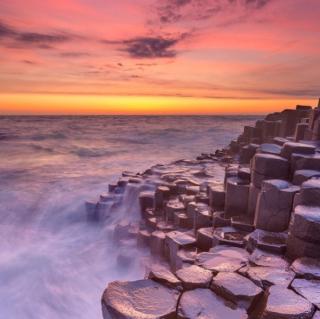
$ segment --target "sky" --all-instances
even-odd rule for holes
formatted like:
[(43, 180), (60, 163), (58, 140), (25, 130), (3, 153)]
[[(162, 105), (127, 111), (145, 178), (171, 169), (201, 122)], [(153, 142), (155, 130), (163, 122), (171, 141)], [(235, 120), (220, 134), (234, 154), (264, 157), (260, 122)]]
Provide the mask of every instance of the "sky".
[(0, 0), (0, 114), (201, 114), (264, 113), (302, 104), (315, 105), (320, 92), (320, 0), (314, 0), (44, 0)]

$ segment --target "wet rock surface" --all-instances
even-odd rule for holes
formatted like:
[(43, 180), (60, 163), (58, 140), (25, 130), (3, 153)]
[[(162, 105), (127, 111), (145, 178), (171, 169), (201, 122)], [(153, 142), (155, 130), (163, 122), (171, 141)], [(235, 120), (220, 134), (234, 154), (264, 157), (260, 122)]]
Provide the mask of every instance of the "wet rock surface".
[(222, 319), (226, 318), (231, 319), (244, 319), (248, 318), (245, 310), (237, 309), (234, 305), (226, 303), (222, 298), (217, 296), (215, 293), (208, 289), (197, 289), (189, 291), (183, 293), (179, 303), (178, 310), (178, 314), (177, 318), (182, 319)]
[(122, 282), (118, 281), (110, 283), (104, 293), (102, 299), (102, 305), (104, 318), (152, 319), (163, 318), (169, 319), (174, 318), (179, 294), (176, 290), (167, 288), (151, 280), (137, 280), (139, 281), (127, 282)]
[(263, 290), (252, 282), (252, 281), (236, 273), (219, 273), (214, 277), (211, 285), (211, 289), (217, 294), (232, 302), (241, 308), (249, 309), (253, 302), (257, 301), (259, 297), (263, 292)]
[(176, 272), (177, 277), (181, 280), (184, 288), (185, 289), (189, 290), (197, 288), (208, 288), (211, 282), (213, 276), (211, 271), (205, 269), (196, 265), (192, 265), (181, 269)]

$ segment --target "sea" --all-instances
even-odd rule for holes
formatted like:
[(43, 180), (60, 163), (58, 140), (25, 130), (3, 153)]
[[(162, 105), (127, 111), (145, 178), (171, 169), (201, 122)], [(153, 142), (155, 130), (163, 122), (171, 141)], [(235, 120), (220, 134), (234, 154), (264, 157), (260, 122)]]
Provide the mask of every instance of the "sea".
[[(133, 280), (143, 278), (144, 274), (143, 259), (146, 252), (135, 247), (120, 247), (112, 240), (113, 228), (124, 218), (139, 218), (137, 199), (127, 196), (116, 218), (102, 222), (88, 222), (84, 202), (97, 197), (108, 190), (108, 184), (116, 182), (122, 171), (142, 172), (153, 165), (167, 163), (180, 159), (194, 159), (201, 153), (210, 153), (225, 146), (242, 132), (244, 125), (252, 125), (260, 116), (235, 116), (0, 116), (0, 319), (101, 319), (101, 295), (108, 282), (115, 280)], [(119, 263), (119, 256), (124, 253), (127, 258), (125, 263)]]

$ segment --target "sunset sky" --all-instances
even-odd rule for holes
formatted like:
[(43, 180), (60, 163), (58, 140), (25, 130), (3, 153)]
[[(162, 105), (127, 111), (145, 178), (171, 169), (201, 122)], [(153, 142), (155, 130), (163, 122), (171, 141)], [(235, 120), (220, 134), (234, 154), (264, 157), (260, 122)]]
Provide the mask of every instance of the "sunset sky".
[(0, 0), (0, 114), (170, 114), (263, 113), (293, 106), (298, 103), (314, 104), (320, 93), (320, 0), (315, 0)]

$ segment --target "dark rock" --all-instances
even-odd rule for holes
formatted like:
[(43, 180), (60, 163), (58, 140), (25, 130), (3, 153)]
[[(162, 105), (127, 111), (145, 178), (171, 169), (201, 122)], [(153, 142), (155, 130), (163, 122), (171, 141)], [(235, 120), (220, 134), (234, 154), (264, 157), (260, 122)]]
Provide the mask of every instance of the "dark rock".
[(294, 213), (294, 217), (290, 231), (293, 235), (303, 240), (320, 244), (320, 207), (310, 206), (304, 206), (300, 205), (295, 208)]
[(280, 146), (276, 144), (268, 143), (263, 143), (265, 144), (261, 144), (257, 150), (257, 153), (269, 154), (280, 155), (281, 151), (281, 146)]
[(243, 319), (247, 319), (248, 317), (245, 310), (241, 309), (237, 309), (234, 305), (226, 303), (221, 297), (219, 297), (213, 292), (209, 289), (203, 289), (199, 288), (194, 290), (184, 292), (180, 300), (178, 308), (178, 319)]
[(297, 237), (290, 233), (289, 234), (287, 242), (287, 247), (286, 256), (291, 259), (295, 259), (301, 257), (303, 257), (320, 258), (320, 254), (319, 245), (318, 243), (314, 243), (308, 242)]
[(177, 200), (169, 200), (166, 204), (165, 210), (166, 220), (169, 221), (173, 221), (174, 219), (174, 213), (179, 212), (185, 212), (185, 209), (184, 204)]
[(161, 319), (159, 318), (168, 319), (176, 318), (175, 316), (179, 292), (173, 289), (167, 288), (152, 280), (137, 280), (139, 281), (127, 282), (114, 281), (109, 284), (102, 297), (102, 310), (104, 319)]
[(231, 226), (236, 229), (242, 231), (247, 232), (251, 232), (254, 230), (253, 219), (251, 216), (247, 215), (243, 215), (239, 216), (235, 216), (231, 218)]
[(302, 297), (290, 290), (280, 286), (271, 286), (268, 293), (269, 293), (265, 309), (262, 316), (262, 319), (307, 319), (312, 318), (314, 312), (314, 308), (312, 304)]
[(144, 213), (147, 208), (153, 208), (154, 206), (154, 192), (146, 191), (145, 192), (141, 192), (139, 195), (139, 200), (141, 212), (144, 217)]
[(252, 282), (252, 281), (236, 273), (218, 273), (213, 279), (211, 286), (211, 288), (215, 293), (228, 300), (232, 302), (241, 308), (249, 309), (253, 303), (256, 303), (259, 297), (263, 292), (263, 290)]
[(249, 186), (248, 182), (243, 181), (238, 178), (230, 178), (227, 180), (226, 187), (225, 210), (225, 216), (230, 217), (245, 214), (247, 213), (248, 206), (249, 190)]
[(320, 260), (307, 257), (303, 257), (297, 259), (292, 263), (291, 268), (297, 275), (303, 277), (307, 279), (320, 279)]
[(286, 243), (288, 235), (285, 233), (269, 232), (258, 229), (255, 230), (255, 231), (251, 233), (246, 237), (247, 243), (247, 249), (250, 251), (254, 251), (254, 249), (259, 248), (259, 249), (273, 253), (280, 254), (284, 254), (286, 249)]
[(292, 154), (294, 153), (307, 154), (314, 154), (315, 152), (315, 147), (311, 145), (307, 144), (292, 142), (288, 142), (284, 144), (282, 148), (281, 155), (282, 156), (288, 159), (290, 159)]
[(192, 266), (185, 267), (181, 269), (176, 272), (176, 275), (182, 282), (184, 289), (189, 290), (199, 288), (209, 288), (212, 278), (213, 277), (212, 272), (196, 265), (192, 265)]
[(302, 205), (313, 206), (319, 206), (320, 200), (320, 178), (313, 178), (301, 184), (301, 203)]
[(280, 232), (284, 231), (288, 229), (291, 213), (294, 196), (300, 189), (283, 180), (275, 180), (268, 180), (263, 182), (261, 191), (258, 197), (256, 208), (255, 217), (255, 227), (261, 229), (268, 231), (275, 232)]
[(300, 185), (305, 182), (311, 178), (316, 177), (320, 177), (320, 171), (303, 169), (304, 170), (296, 170), (294, 174), (293, 180), (293, 184), (298, 185)]
[(197, 246), (200, 250), (205, 251), (209, 250), (212, 246), (213, 242), (213, 227), (207, 227), (205, 228), (201, 228), (197, 230), (197, 236), (196, 234), (197, 242)]

